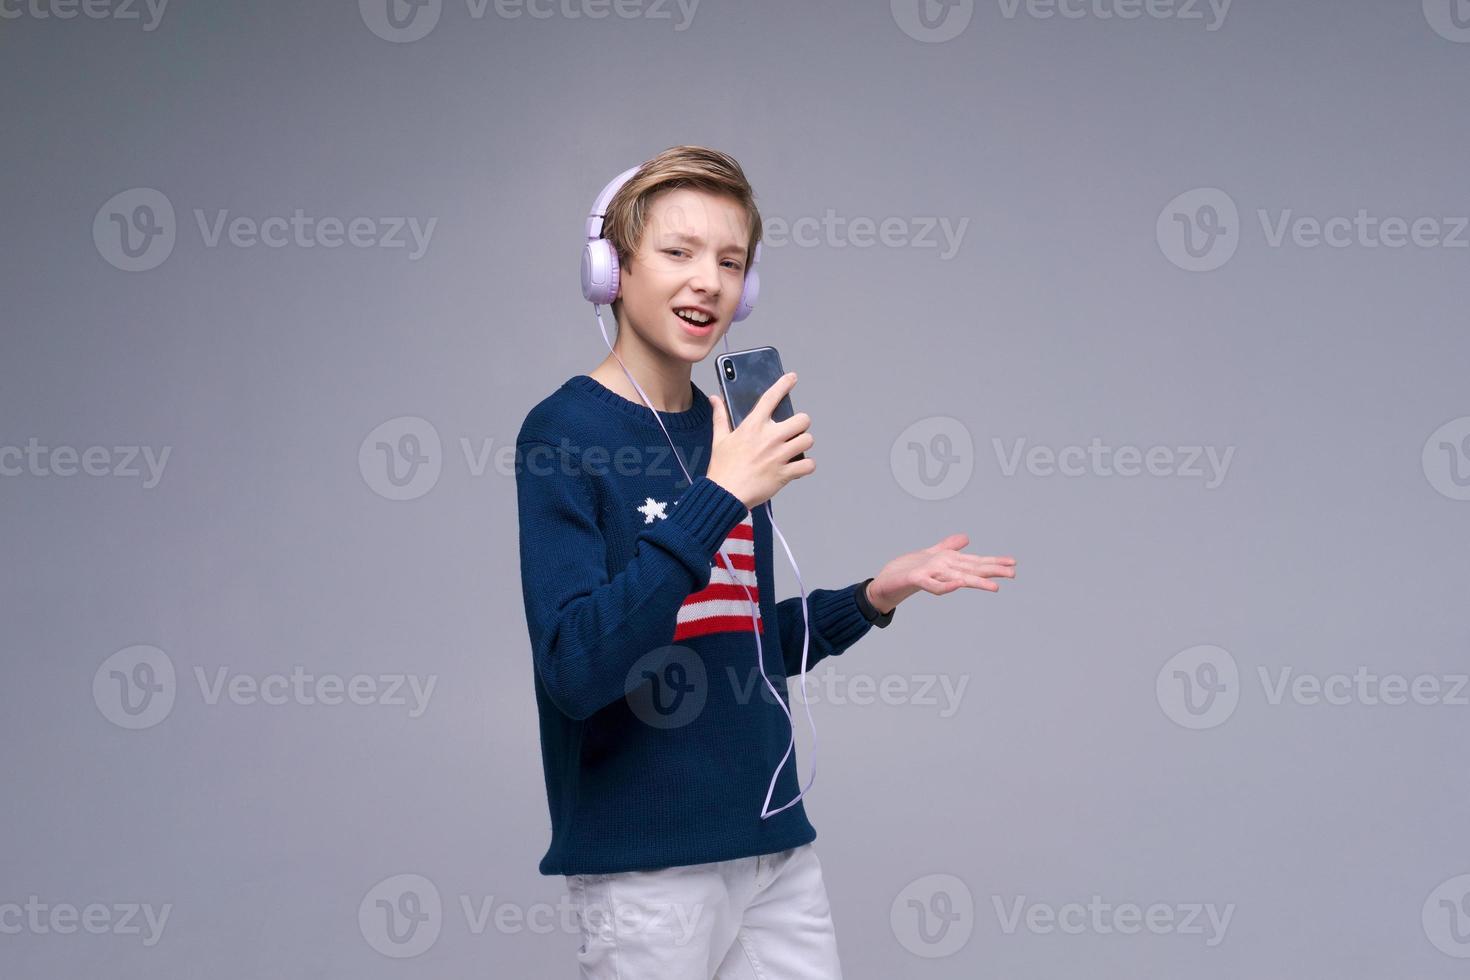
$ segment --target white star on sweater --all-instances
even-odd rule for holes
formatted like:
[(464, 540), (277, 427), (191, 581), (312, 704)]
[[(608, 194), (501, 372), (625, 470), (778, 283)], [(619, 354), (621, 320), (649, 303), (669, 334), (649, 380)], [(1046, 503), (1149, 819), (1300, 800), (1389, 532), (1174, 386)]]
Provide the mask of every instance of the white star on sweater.
[(645, 515), (645, 524), (651, 524), (656, 517), (660, 519), (666, 519), (667, 517), (665, 510), (667, 506), (667, 502), (659, 502), (651, 497), (647, 497), (644, 504), (635, 510)]

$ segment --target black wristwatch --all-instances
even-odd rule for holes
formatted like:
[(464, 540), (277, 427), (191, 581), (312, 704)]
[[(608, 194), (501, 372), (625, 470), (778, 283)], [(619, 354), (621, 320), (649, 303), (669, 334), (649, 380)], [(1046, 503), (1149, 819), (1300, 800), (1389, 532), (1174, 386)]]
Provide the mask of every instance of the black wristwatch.
[(871, 577), (857, 586), (855, 598), (861, 612), (870, 624), (880, 627), (887, 627), (892, 620), (895, 610), (890, 610), (886, 613), (880, 613), (866, 597), (866, 586), (873, 581)]

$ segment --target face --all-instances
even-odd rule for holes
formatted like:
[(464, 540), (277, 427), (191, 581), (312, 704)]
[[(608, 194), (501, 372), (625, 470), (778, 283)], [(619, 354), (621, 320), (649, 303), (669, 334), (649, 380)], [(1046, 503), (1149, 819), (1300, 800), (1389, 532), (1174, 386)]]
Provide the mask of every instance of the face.
[[(694, 364), (705, 358), (731, 325), (744, 284), (749, 227), (744, 209), (732, 198), (687, 188), (677, 188), (658, 193), (649, 200), (642, 243), (632, 261), (620, 273), (621, 318), (647, 344), (672, 358)], [(708, 323), (696, 325), (675, 311), (692, 312), (695, 319), (710, 318)]]

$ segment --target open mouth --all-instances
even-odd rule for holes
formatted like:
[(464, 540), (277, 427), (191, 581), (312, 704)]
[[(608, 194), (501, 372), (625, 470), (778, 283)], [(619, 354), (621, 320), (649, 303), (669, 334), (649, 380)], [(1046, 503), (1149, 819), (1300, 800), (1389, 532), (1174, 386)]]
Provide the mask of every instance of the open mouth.
[(704, 336), (709, 334), (717, 323), (717, 319), (701, 312), (687, 308), (679, 308), (674, 311), (675, 316), (689, 333), (696, 336)]

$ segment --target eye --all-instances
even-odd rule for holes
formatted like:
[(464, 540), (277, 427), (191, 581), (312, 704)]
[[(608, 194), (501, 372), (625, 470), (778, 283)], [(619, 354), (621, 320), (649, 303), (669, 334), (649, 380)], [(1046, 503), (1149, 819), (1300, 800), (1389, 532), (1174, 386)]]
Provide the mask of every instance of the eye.
[(731, 266), (734, 271), (739, 271), (744, 267), (736, 260), (728, 260)]
[(681, 253), (685, 251), (683, 249), (675, 248), (667, 249), (664, 250), (666, 254), (673, 254), (677, 252)]

